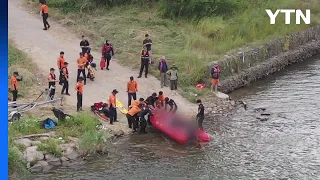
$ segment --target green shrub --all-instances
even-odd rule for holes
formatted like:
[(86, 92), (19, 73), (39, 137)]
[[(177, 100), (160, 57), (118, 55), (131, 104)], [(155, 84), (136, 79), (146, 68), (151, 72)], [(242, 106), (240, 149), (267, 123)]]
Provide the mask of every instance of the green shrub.
[(98, 152), (104, 152), (106, 146), (103, 132), (102, 132), (91, 130), (92, 131), (87, 131), (83, 133), (84, 134), (79, 137), (79, 147), (80, 155), (83, 157), (87, 156), (89, 154), (94, 154)]
[(53, 155), (57, 157), (61, 157), (62, 155), (61, 148), (60, 150), (59, 143), (60, 145), (59, 141), (51, 138), (47, 139), (49, 140), (42, 141), (42, 143), (38, 145), (37, 150), (40, 151), (45, 152), (45, 153)]
[(9, 144), (8, 151), (8, 167), (9, 175), (13, 175), (13, 174), (20, 177), (24, 177), (26, 179), (30, 179), (30, 174), (28, 170), (27, 169), (27, 162), (23, 159), (22, 154), (17, 147), (16, 147), (11, 144)]
[(22, 119), (18, 121), (14, 122), (11, 124), (9, 124), (9, 135), (10, 133), (15, 136), (19, 136), (33, 134), (38, 134), (46, 132), (46, 130), (42, 128), (41, 129), (40, 122), (36, 119), (32, 118), (28, 118), (26, 119)]

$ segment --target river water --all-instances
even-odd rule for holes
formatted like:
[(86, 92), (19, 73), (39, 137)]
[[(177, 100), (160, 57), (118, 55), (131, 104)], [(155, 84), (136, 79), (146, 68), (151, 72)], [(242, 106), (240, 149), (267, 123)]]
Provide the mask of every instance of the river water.
[[(206, 119), (204, 125), (214, 140), (208, 144), (203, 144), (201, 149), (193, 146), (181, 146), (160, 134), (152, 132), (145, 135), (135, 135), (122, 139), (110, 148), (111, 154), (107, 157), (101, 158), (83, 165), (68, 167), (62, 167), (49, 174), (39, 174), (34, 179), (122, 179), (147, 179), (166, 180), (170, 179), (193, 180), (197, 179), (210, 180), (223, 180), (276, 179), (320, 179), (320, 55), (303, 63), (292, 65), (284, 71), (277, 73), (255, 83), (248, 87), (238, 90), (231, 95), (234, 99), (244, 100), (248, 105), (247, 112), (240, 107), (233, 117), (216, 120)], [(266, 108), (271, 114), (266, 122), (259, 120), (260, 113), (253, 110), (260, 107)]]

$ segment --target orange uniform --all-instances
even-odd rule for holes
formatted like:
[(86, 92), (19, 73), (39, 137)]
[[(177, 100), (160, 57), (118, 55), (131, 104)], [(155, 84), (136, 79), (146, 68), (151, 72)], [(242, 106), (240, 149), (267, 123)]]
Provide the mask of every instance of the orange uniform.
[(127, 115), (128, 114), (131, 116), (133, 116), (138, 113), (142, 111), (141, 110), (138, 106), (134, 106), (128, 111)]
[(76, 85), (75, 89), (79, 94), (83, 95), (83, 83), (82, 82), (78, 82)]
[(163, 95), (158, 95), (158, 100), (162, 107), (164, 107), (165, 99), (166, 97)]
[(78, 65), (78, 69), (84, 69), (85, 67), (86, 62), (87, 64), (87, 59), (84, 57), (79, 57), (77, 60)]
[(48, 14), (48, 6), (44, 4), (42, 4), (41, 7), (41, 12), (47, 14)]
[(15, 76), (11, 76), (10, 82), (11, 86), (11, 91), (18, 90), (18, 81), (16, 77)]
[(64, 66), (65, 58), (60, 56), (57, 61), (57, 65), (59, 70), (61, 70)]
[(136, 81), (129, 81), (127, 84), (127, 91), (130, 93), (134, 93), (138, 91), (138, 86)]
[(111, 107), (115, 108), (116, 106), (116, 95), (112, 94), (109, 96), (108, 107), (110, 108)]
[(138, 107), (141, 103), (142, 104), (146, 106), (148, 105), (144, 102), (140, 102), (139, 100), (135, 100), (133, 101), (132, 102), (130, 106), (131, 109), (133, 107), (136, 106)]

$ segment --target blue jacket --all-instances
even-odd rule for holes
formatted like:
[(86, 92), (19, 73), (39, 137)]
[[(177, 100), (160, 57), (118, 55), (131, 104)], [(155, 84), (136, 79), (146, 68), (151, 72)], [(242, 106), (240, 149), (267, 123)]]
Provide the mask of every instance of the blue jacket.
[(165, 61), (160, 61), (158, 65), (158, 69), (159, 69), (161, 73), (166, 73), (168, 70), (167, 62)]

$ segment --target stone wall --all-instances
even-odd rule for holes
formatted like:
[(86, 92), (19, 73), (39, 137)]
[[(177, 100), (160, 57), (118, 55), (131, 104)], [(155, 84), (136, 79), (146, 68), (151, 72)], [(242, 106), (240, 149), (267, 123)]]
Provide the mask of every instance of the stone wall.
[[(320, 26), (315, 26), (299, 32), (290, 34), (290, 35), (267, 42), (264, 44), (254, 48), (249, 48), (238, 50), (240, 51), (229, 56), (225, 56), (219, 63), (222, 71), (221, 76), (222, 81), (220, 91), (226, 93), (231, 92), (241, 87), (249, 85), (250, 83), (275, 72), (283, 69), (290, 64), (302, 61), (316, 54), (320, 53)], [(212, 64), (208, 67), (211, 68)]]

